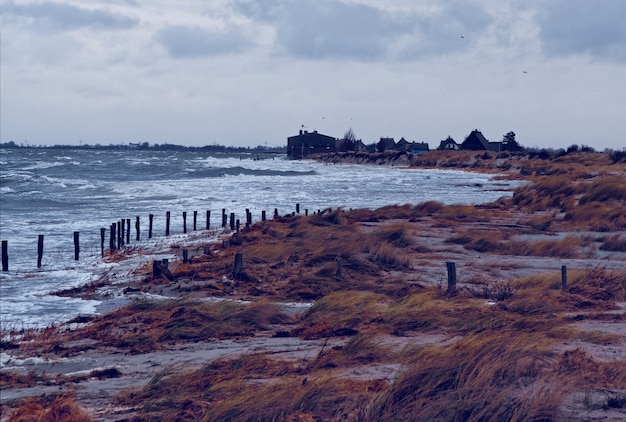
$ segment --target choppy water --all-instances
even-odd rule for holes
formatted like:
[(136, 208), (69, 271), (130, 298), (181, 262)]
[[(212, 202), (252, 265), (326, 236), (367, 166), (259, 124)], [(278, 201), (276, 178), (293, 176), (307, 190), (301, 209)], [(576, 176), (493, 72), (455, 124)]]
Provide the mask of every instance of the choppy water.
[[(193, 211), (198, 211), (198, 230), (205, 227), (206, 210), (211, 210), (211, 227), (221, 226), (221, 212), (223, 208), (245, 222), (245, 208), (250, 209), (255, 220), (259, 220), (264, 209), (271, 216), (276, 207), (281, 215), (294, 211), (296, 203), (311, 211), (330, 207), (357, 208), (374, 208), (394, 204), (415, 204), (428, 200), (436, 200), (445, 203), (485, 203), (510, 194), (502, 191), (517, 183), (497, 181), (488, 175), (449, 170), (421, 170), (349, 165), (328, 165), (307, 161), (290, 161), (282, 158), (255, 160), (249, 155), (213, 155), (189, 152), (82, 150), (46, 149), (0, 149), (0, 238), (8, 241), (9, 271), (0, 274), (0, 321), (6, 324), (46, 325), (52, 322), (66, 320), (80, 313), (93, 312), (98, 302), (52, 296), (49, 292), (82, 284), (95, 279), (103, 271), (100, 262), (100, 227), (107, 228), (107, 246), (110, 225), (117, 220), (130, 218), (133, 238), (135, 218), (140, 216), (142, 236), (146, 238), (148, 215), (154, 214), (154, 236), (164, 236), (166, 210), (171, 212), (171, 234), (183, 232), (182, 212), (187, 211), (187, 228), (191, 231)], [(79, 262), (74, 261), (73, 231), (80, 231), (81, 257)], [(44, 252), (41, 270), (37, 268), (37, 238), (44, 234)]]

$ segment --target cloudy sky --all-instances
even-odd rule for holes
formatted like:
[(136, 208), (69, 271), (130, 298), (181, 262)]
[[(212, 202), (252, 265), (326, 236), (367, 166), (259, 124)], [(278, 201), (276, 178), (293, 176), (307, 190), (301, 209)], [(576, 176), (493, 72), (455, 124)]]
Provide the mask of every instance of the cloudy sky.
[(1, 141), (34, 144), (79, 144), (143, 142), (194, 145), (220, 144), (241, 146), (282, 145), (303, 126), (339, 138), (350, 128), (368, 144), (384, 136), (427, 142), (434, 148), (449, 135), (461, 142), (475, 127), (493, 142), (513, 130), (522, 146), (560, 148), (579, 143), (601, 150), (626, 148), (626, 0), (106, 0), (41, 1), (1, 0)]

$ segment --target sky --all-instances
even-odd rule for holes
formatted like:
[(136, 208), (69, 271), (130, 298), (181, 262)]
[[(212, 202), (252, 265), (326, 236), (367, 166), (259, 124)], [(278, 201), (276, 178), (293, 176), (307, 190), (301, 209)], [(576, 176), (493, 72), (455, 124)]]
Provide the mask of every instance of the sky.
[(169, 143), (185, 145), (281, 146), (302, 128), (340, 138), (350, 129), (368, 145), (386, 136), (427, 143), (434, 149), (449, 135), (459, 142), (477, 128), (491, 141), (498, 141), (509, 131), (515, 132), (517, 141), (525, 147), (566, 148), (573, 144), (591, 146), (597, 150), (626, 148), (626, 0), (81, 0), (41, 1), (0, 0), (1, 24), (0, 141), (34, 145), (123, 144), (131, 142)]

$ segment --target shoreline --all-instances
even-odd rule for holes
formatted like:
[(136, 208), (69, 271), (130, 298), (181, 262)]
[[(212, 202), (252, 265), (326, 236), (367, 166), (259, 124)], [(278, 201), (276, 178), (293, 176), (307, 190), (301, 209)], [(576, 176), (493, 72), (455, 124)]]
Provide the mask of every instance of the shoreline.
[[(3, 368), (3, 390), (12, 396), (2, 399), (2, 421), (22, 403), (17, 397), (40, 397), (44, 393), (75, 391), (75, 401), (95, 420), (132, 420), (148, 416), (153, 421), (172, 411), (171, 405), (145, 405), (158, 402), (162, 390), (145, 388), (154, 378), (203, 377), (195, 370), (240, 360), (268, 359), (261, 369), (248, 370), (260, 389), (266, 384), (304, 392), (323, 387), (324, 378), (348, 380), (359, 392), (339, 382), (344, 408), (363, 399), (372, 407), (366, 418), (379, 418), (391, 411), (381, 403), (393, 403), (394, 391), (411, 382), (412, 356), (421, 356), (422, 365), (429, 361), (424, 353), (434, 347), (441, 362), (451, 350), (464, 350), (473, 359), (471, 342), (486, 342), (481, 355), (502, 347), (513, 354), (502, 341), (510, 341), (521, 350), (531, 345), (546, 356), (528, 364), (539, 371), (524, 382), (552, 383), (550, 365), (555, 361), (563, 379), (575, 379), (582, 369), (569, 361), (575, 356), (600, 368), (625, 363), (626, 359), (626, 250), (620, 249), (626, 222), (618, 217), (626, 203), (594, 197), (594, 180), (623, 180), (614, 192), (626, 192), (626, 170), (605, 164), (607, 170), (590, 178), (579, 175), (579, 164), (566, 163), (558, 184), (545, 177), (546, 163), (536, 162), (518, 167), (534, 170), (525, 176), (533, 183), (517, 189), (515, 197), (477, 206), (439, 204), (432, 201), (414, 206), (390, 206), (375, 210), (332, 210), (312, 216), (287, 216), (253, 226), (230, 237), (228, 246), (203, 242), (181, 245), (192, 250), (193, 262), (173, 261), (170, 267), (177, 280), (154, 277), (146, 264), (134, 270), (135, 280), (116, 284), (114, 288), (149, 295), (173, 296), (173, 300), (161, 302), (139, 301), (73, 326), (59, 327), (55, 334), (3, 344), (10, 355), (23, 360), (46, 356), (50, 361)], [(542, 399), (556, 420), (626, 417), (626, 408), (606, 405), (608, 397), (626, 397), (626, 374), (623, 369), (608, 388), (603, 381), (562, 383), (563, 397), (547, 393)], [(247, 378), (234, 372), (223, 376), (240, 389), (225, 390), (233, 407), (246, 392)], [(304, 412), (293, 410), (279, 399), (287, 414), (332, 419), (332, 409), (308, 403)], [(311, 307), (288, 315), (273, 304), (283, 301), (313, 303)], [(426, 409), (445, 413), (447, 390), (440, 390)], [(455, 262), (458, 280), (453, 291), (446, 285), (446, 262)], [(233, 259), (237, 251), (244, 254), (244, 272), (233, 276)], [(603, 218), (587, 218), (585, 203), (603, 207)], [(217, 331), (206, 331), (221, 309), (229, 309)], [(222, 402), (212, 400), (212, 407), (195, 415), (219, 415)], [(520, 393), (515, 386), (519, 378), (499, 388), (513, 397)], [(561, 267), (568, 267), (568, 289), (560, 290)], [(515, 405), (533, 415), (532, 402), (519, 401)], [(598, 164), (585, 164), (585, 174), (598, 172)], [(188, 385), (187, 399), (195, 403), (194, 389)], [(189, 362), (174, 369), (166, 369), (171, 362)], [(477, 380), (486, 391), (490, 391), (489, 380)], [(115, 377), (97, 376), (105, 368)], [(272, 372), (275, 365), (281, 365), (280, 376)], [(199, 252), (209, 245), (210, 255)], [(208, 303), (209, 298), (218, 298), (222, 302)], [(237, 316), (232, 326), (228, 314)], [(496, 356), (487, 365), (498, 365)], [(588, 396), (578, 395), (583, 387)]]

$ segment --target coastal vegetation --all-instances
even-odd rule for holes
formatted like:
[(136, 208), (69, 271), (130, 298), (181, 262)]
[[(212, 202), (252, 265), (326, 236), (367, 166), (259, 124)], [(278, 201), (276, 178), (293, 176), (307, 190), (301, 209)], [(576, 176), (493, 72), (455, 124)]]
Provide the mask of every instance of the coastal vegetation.
[[(73, 289), (71, 294), (95, 298), (111, 290), (139, 296), (129, 304), (102, 315), (90, 316), (36, 332), (4, 331), (2, 347), (15, 356), (42, 356), (52, 359), (75, 359), (93, 353), (158, 360), (160, 354), (263, 340), (263, 346), (246, 347), (218, 357), (159, 363), (147, 382), (118, 390), (95, 407), (80, 390), (95, 380), (132, 380), (131, 368), (116, 365), (86, 374), (57, 374), (4, 370), (0, 372), (2, 390), (56, 386), (59, 392), (2, 402), (1, 417), (9, 421), (46, 420), (95, 420), (106, 412), (109, 420), (142, 421), (236, 421), (539, 420), (618, 420), (626, 414), (626, 166), (609, 154), (578, 150), (541, 159), (526, 153), (435, 151), (403, 159), (406, 165), (487, 171), (528, 181), (507, 198), (483, 205), (445, 205), (432, 201), (414, 205), (392, 205), (374, 210), (327, 209), (309, 216), (288, 214), (229, 235), (228, 242), (197, 244), (191, 247), (191, 260), (170, 262), (171, 279), (153, 274), (151, 265), (136, 269), (141, 280), (113, 285), (98, 280), (95, 288)], [(319, 158), (329, 162), (361, 161), (360, 153), (339, 153)], [(456, 262), (459, 280), (453, 288), (446, 284), (446, 262)], [(369, 164), (401, 163), (395, 154), (368, 156)], [(233, 274), (233, 257), (238, 251), (244, 255), (243, 274)], [(131, 252), (121, 251), (107, 257), (110, 262), (126, 259)], [(286, 351), (285, 338), (298, 345)]]

